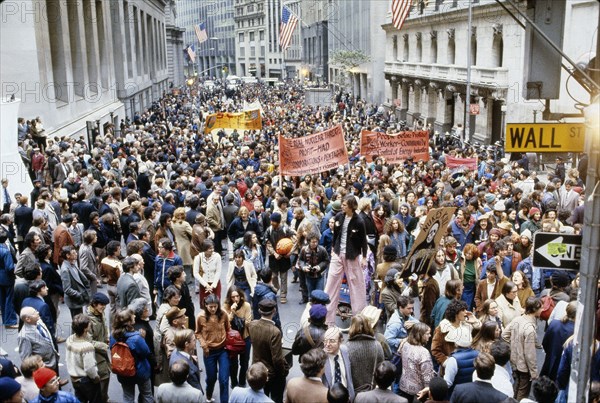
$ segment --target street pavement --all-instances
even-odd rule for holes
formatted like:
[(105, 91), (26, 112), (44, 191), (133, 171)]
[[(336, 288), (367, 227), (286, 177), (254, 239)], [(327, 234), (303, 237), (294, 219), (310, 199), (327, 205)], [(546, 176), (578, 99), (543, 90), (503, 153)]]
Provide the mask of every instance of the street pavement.
[[(301, 298), (298, 283), (290, 283), (293, 277), (290, 272), (288, 288), (287, 304), (279, 304), (283, 335), (283, 346), (291, 348), (296, 334), (300, 327), (300, 318), (306, 306), (299, 304)], [(21, 361), (17, 349), (17, 341), (18, 331), (14, 329), (7, 329), (0, 326), (0, 347), (7, 353), (7, 357), (19, 366)], [(71, 319), (69, 311), (65, 304), (61, 304), (57, 326), (59, 336), (66, 338), (71, 334)], [(122, 402), (122, 388), (116, 376), (112, 374), (109, 389), (110, 402)], [(67, 369), (64, 365), (66, 354), (64, 342), (58, 345), (61, 358), (59, 366), (59, 376), (63, 379), (69, 379)], [(222, 297), (224, 298), (227, 290), (226, 283), (226, 275), (229, 262), (224, 257), (221, 277), (222, 287)], [(288, 380), (293, 377), (302, 376), (298, 361), (298, 357), (294, 355), (294, 364), (288, 376)], [(544, 358), (543, 350), (537, 349), (538, 369), (541, 368)], [(540, 344), (544, 333), (544, 325), (539, 321), (538, 332), (538, 340)], [(193, 293), (196, 315), (200, 312), (198, 295)], [(217, 381), (213, 398), (219, 403), (219, 386)], [(419, 318), (419, 300), (415, 299), (415, 317)], [(69, 382), (62, 390), (73, 392), (72, 386)], [(203, 361), (200, 353), (199, 362), (199, 367), (204, 371)], [(206, 380), (203, 372), (201, 379), (204, 389)], [(378, 331), (383, 332), (383, 327), (380, 323)], [(106, 288), (98, 290), (106, 293)], [(202, 351), (198, 344), (198, 351)], [(189, 285), (191, 292), (193, 286)], [(110, 307), (106, 307), (108, 313)], [(156, 323), (152, 322), (153, 328)]]

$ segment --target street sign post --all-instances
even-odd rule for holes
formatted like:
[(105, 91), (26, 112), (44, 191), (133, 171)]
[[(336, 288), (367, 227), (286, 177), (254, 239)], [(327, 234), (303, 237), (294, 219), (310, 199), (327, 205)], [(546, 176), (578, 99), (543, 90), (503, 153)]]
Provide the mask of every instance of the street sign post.
[(551, 233), (535, 232), (534, 239), (533, 266), (538, 267), (554, 269), (573, 270), (578, 271), (582, 250), (581, 246), (582, 242), (582, 235), (572, 235), (556, 233)]
[(545, 123), (541, 124), (521, 123), (508, 123), (506, 126), (506, 152), (580, 152), (584, 151), (585, 131), (585, 125), (578, 123)]

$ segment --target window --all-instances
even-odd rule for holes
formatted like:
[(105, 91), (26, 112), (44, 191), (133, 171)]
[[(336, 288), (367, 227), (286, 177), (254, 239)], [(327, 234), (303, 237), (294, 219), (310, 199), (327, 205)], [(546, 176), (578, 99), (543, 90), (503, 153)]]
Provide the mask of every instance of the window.
[(259, 40), (263, 41), (265, 38), (265, 36), (264, 31), (259, 31)]
[(249, 32), (249, 41), (252, 42), (255, 40), (255, 33), (253, 32)]
[(243, 43), (244, 41), (244, 33), (242, 32), (240, 33), (239, 34), (239, 43)]
[(447, 31), (448, 35), (447, 57), (447, 63), (452, 65), (455, 64), (455, 46), (454, 29), (450, 29)]
[(416, 34), (417, 38), (416, 53), (417, 51), (417, 62), (422, 62), (422, 36), (420, 32)]
[(408, 34), (404, 34), (403, 38), (404, 40), (403, 59), (404, 62), (408, 62), (409, 60), (409, 38)]

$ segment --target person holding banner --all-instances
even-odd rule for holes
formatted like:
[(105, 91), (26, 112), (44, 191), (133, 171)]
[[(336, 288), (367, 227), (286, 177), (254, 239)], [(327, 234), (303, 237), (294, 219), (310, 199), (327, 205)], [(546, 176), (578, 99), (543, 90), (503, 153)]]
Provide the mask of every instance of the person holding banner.
[(354, 195), (346, 195), (342, 203), (342, 212), (336, 214), (333, 235), (333, 245), (331, 259), (325, 291), (331, 298), (326, 319), (326, 324), (335, 324), (335, 317), (343, 275), (345, 275), (348, 283), (351, 303), (354, 315), (359, 314), (366, 305), (365, 281), (363, 274), (363, 269), (367, 264), (368, 247), (365, 226), (363, 221), (356, 212), (358, 204)]

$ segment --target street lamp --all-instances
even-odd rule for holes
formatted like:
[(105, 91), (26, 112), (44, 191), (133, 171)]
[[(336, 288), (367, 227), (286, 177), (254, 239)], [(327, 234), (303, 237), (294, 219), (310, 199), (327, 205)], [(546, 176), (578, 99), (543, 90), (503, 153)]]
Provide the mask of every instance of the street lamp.
[(216, 79), (218, 71), (217, 67), (217, 63), (218, 51), (218, 47), (219, 41), (218, 43), (219, 38), (217, 37), (210, 37), (209, 40), (214, 41), (215, 41), (215, 46), (212, 48), (211, 48), (214, 52), (214, 75)]

